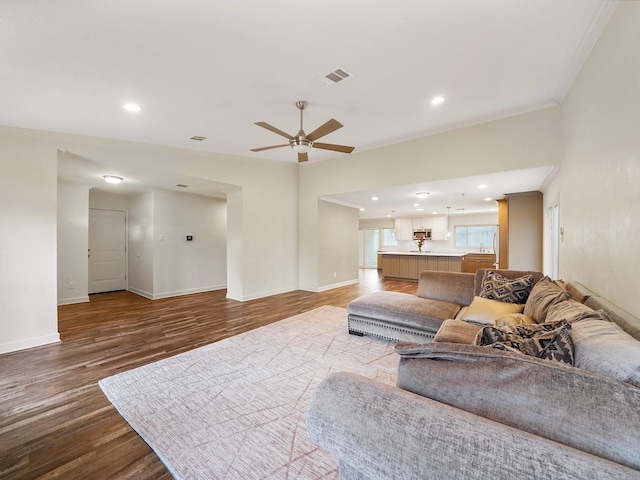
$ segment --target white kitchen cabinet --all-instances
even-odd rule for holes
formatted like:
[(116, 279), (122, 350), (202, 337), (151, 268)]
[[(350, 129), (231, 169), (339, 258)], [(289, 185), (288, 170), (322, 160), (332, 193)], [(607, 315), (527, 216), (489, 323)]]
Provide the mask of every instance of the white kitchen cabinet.
[(447, 240), (448, 220), (446, 216), (431, 217), (432, 223), (432, 240)]
[(411, 240), (413, 237), (413, 224), (411, 218), (400, 218), (395, 220), (395, 235), (397, 240)]
[(431, 229), (432, 227), (432, 218), (430, 217), (418, 217), (412, 219), (413, 227), (414, 230), (423, 229)]

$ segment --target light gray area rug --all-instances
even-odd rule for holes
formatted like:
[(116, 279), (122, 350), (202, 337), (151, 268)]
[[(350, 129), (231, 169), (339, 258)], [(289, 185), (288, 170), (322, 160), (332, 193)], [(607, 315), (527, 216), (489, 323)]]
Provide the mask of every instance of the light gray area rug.
[(338, 478), (337, 459), (309, 442), (305, 428), (305, 411), (315, 388), (329, 373), (340, 371), (350, 371), (395, 386), (398, 360), (391, 343), (373, 338), (352, 336), (347, 333), (347, 311), (341, 308), (326, 306), (151, 364), (101, 380), (99, 384), (106, 395), (131, 426), (152, 448), (176, 479), (334, 479)]

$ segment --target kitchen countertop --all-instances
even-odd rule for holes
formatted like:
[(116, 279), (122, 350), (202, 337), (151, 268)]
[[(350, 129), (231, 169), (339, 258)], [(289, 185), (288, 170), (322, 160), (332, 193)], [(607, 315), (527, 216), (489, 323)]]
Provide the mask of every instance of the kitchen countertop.
[(464, 256), (468, 254), (468, 252), (425, 252), (419, 253), (418, 251), (412, 252), (413, 251), (403, 252), (393, 252), (386, 251), (382, 252), (377, 252), (384, 255), (410, 255), (414, 256), (418, 255), (423, 256), (430, 256), (453, 257), (460, 257)]

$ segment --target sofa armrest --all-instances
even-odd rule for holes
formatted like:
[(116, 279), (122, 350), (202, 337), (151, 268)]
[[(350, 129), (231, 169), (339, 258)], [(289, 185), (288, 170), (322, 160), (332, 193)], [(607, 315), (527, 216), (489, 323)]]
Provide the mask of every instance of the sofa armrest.
[(307, 432), (311, 440), (337, 457), (340, 465), (340, 478), (377, 479), (504, 479), (594, 479), (611, 478), (624, 479), (639, 478), (637, 471), (543, 438), (521, 431), (424, 397), (348, 373), (337, 373), (329, 376), (318, 386), (308, 407), (306, 421)]
[(640, 470), (638, 451), (640, 444), (640, 389), (605, 376), (556, 362), (486, 347), (449, 343), (436, 343), (420, 345), (398, 343), (395, 348), (401, 356), (398, 371), (398, 387), (412, 392), (592, 454)]
[(472, 302), (474, 295), (474, 274), (468, 273), (444, 272), (425, 270), (420, 273), (417, 296), (423, 298), (444, 301), (466, 306)]

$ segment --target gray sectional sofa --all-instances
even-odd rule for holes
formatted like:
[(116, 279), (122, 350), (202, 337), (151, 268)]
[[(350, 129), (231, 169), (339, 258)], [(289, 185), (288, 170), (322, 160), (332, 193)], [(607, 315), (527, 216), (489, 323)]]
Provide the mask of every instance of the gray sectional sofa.
[[(335, 373), (326, 378), (316, 390), (307, 411), (307, 433), (312, 440), (338, 458), (341, 480), (405, 479), (640, 479), (640, 320), (576, 282), (557, 283), (539, 274), (522, 313), (506, 315), (520, 321), (519, 315), (536, 320), (533, 324), (571, 326), (573, 365), (512, 351), (473, 344), (487, 325), (460, 320), (460, 310), (472, 308), (477, 287), (486, 271), (471, 277), (445, 273), (421, 276), (420, 282), (446, 279), (438, 286), (419, 285), (420, 292), (441, 291), (433, 301), (449, 302), (455, 297), (461, 300), (457, 320), (428, 318), (423, 329), (430, 333), (440, 319), (440, 326), (427, 342), (398, 342), (395, 348), (399, 358), (397, 387), (390, 387), (351, 373)], [(381, 325), (387, 330), (372, 330), (360, 333), (404, 336), (406, 309), (394, 318), (388, 313), (391, 303), (383, 303), (381, 318), (374, 308), (368, 309), (367, 325)], [(356, 309), (358, 321), (365, 309)], [(445, 285), (452, 289), (449, 296), (443, 290)], [(411, 329), (415, 328), (416, 311), (413, 317)]]
[[(489, 269), (480, 269), (475, 273), (465, 273), (443, 272), (427, 270), (420, 272), (417, 295), (395, 292), (382, 291), (369, 293), (351, 302), (347, 307), (349, 333), (356, 335), (373, 335), (393, 341), (427, 342), (432, 341), (444, 320), (460, 317), (467, 307), (480, 292), (483, 277)], [(516, 278), (528, 274), (532, 275), (534, 284), (544, 276), (538, 272), (510, 270), (494, 270), (508, 278)]]

